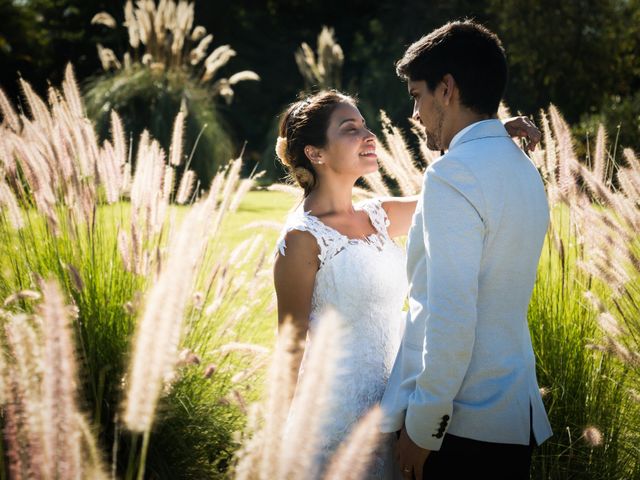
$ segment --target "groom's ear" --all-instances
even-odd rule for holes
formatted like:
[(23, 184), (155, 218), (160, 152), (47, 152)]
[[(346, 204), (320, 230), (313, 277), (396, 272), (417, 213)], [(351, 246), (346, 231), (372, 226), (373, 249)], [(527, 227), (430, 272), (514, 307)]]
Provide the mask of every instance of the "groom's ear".
[(451, 102), (453, 98), (453, 93), (456, 86), (455, 80), (451, 74), (445, 74), (442, 80), (443, 87), (443, 103), (448, 106)]

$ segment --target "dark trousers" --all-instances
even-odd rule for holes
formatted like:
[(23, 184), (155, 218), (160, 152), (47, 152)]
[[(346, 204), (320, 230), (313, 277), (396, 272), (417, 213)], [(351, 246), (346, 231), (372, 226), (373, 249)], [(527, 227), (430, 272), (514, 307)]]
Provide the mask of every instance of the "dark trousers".
[(531, 459), (533, 450), (536, 445), (532, 427), (531, 429), (529, 445), (505, 444), (479, 441), (448, 434), (444, 435), (440, 450), (431, 452), (423, 468), (423, 480), (458, 479), (472, 478), (476, 480), (490, 479), (495, 480), (529, 480), (530, 476)]
[(440, 451), (431, 452), (423, 468), (423, 480), (458, 479), (472, 478), (476, 480), (492, 479), (529, 480), (532, 451), (535, 445), (534, 439), (530, 445), (519, 445), (484, 442), (456, 436), (445, 433)]

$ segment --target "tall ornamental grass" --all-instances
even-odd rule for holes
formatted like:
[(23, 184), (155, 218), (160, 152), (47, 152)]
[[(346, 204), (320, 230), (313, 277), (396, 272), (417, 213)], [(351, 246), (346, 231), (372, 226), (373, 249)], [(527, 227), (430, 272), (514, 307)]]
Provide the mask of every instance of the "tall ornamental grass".
[[(60, 89), (50, 88), (46, 102), (37, 96), (27, 82), (22, 81), (27, 112), (19, 115), (2, 92), (0, 98), (3, 122), (0, 127), (0, 293), (2, 300), (2, 385), (12, 385), (10, 394), (1, 394), (7, 465), (13, 478), (94, 478), (90, 471), (122, 478), (222, 478), (236, 445), (232, 434), (242, 426), (247, 403), (254, 398), (267, 350), (251, 341), (258, 336), (249, 318), (258, 321), (269, 308), (265, 245), (260, 235), (230, 251), (220, 242), (221, 224), (251, 187), (253, 179), (240, 180), (241, 158), (233, 161), (215, 176), (206, 194), (198, 188), (192, 170), (184, 167), (182, 115), (172, 121), (173, 139), (168, 155), (146, 131), (133, 152), (118, 114), (111, 112), (111, 137), (100, 144), (85, 111), (70, 65)], [(52, 341), (46, 312), (65, 312), (60, 333), (70, 338)], [(53, 406), (62, 389), (47, 381), (64, 383), (66, 403)], [(53, 463), (85, 473), (71, 475), (48, 467)], [(56, 454), (51, 457), (52, 438), (57, 439)], [(51, 353), (46, 353), (50, 341), (56, 342)], [(71, 455), (73, 460), (60, 459), (56, 455)], [(56, 306), (48, 308), (48, 297)]]

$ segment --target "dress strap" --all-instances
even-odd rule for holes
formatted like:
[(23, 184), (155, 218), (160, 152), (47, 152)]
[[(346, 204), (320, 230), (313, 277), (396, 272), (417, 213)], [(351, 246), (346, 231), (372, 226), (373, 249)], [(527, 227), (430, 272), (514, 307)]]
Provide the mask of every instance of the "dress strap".
[(361, 208), (367, 212), (375, 229), (387, 240), (390, 238), (387, 229), (390, 224), (387, 214), (382, 205), (382, 201), (378, 197), (373, 199), (368, 199), (363, 201), (358, 204)]
[(312, 215), (300, 208), (289, 215), (283, 229), (277, 242), (277, 248), (279, 253), (284, 256), (286, 247), (285, 237), (287, 233), (293, 230), (305, 231), (311, 233), (315, 238), (319, 248), (320, 252), (318, 256), (320, 263), (320, 269), (324, 263), (344, 248), (348, 241), (348, 239), (327, 226)]

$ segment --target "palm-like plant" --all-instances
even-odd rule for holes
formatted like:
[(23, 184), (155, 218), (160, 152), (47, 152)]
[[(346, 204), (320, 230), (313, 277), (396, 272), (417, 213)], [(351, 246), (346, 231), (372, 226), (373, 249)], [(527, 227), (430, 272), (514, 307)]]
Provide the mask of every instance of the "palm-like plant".
[[(109, 111), (115, 109), (123, 118), (126, 130), (132, 132), (135, 138), (145, 127), (167, 149), (171, 138), (171, 121), (180, 110), (184, 111), (186, 119), (185, 136), (193, 145), (198, 138), (198, 148), (193, 154), (192, 165), (200, 181), (206, 185), (220, 166), (233, 156), (233, 147), (229, 131), (219, 113), (219, 98), (228, 106), (234, 98), (234, 88), (240, 81), (259, 80), (259, 76), (253, 71), (241, 71), (228, 77), (221, 77), (217, 74), (237, 53), (228, 45), (222, 45), (209, 52), (213, 37), (203, 26), (194, 26), (194, 4), (185, 1), (161, 0), (157, 4), (152, 0), (137, 1), (135, 5), (129, 0), (125, 5), (123, 27), (126, 27), (130, 49), (120, 58), (110, 49), (98, 43), (97, 48), (104, 73), (89, 80), (85, 92), (88, 115), (96, 122), (99, 135), (107, 137), (109, 122)], [(94, 15), (92, 23), (108, 28), (117, 28), (117, 21), (105, 11)]]

